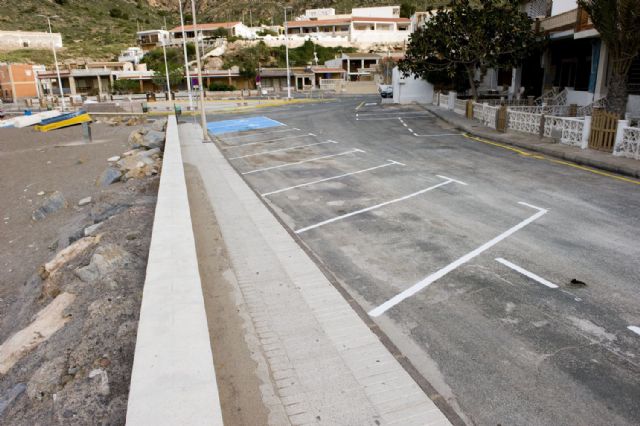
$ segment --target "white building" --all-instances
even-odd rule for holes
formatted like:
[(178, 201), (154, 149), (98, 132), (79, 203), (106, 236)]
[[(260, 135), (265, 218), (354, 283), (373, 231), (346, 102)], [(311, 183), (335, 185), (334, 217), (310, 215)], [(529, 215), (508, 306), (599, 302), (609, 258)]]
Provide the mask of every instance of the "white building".
[(62, 38), (60, 33), (37, 32), (15, 31), (0, 31), (0, 50), (38, 49), (51, 49), (53, 45), (57, 49), (63, 48)]
[(403, 73), (399, 71), (398, 67), (394, 67), (392, 73), (393, 102), (398, 104), (417, 103), (421, 103), (428, 104), (433, 102), (434, 86), (430, 83), (420, 78), (416, 78), (413, 76), (404, 77)]
[(411, 19), (399, 17), (399, 6), (383, 6), (385, 7), (353, 8), (351, 15), (335, 15), (334, 9), (315, 9), (309, 10), (298, 20), (287, 22), (287, 33), (291, 36), (312, 39), (322, 45), (324, 40), (328, 42), (334, 41), (338, 43), (342, 42), (363, 49), (381, 45), (398, 47), (402, 48), (407, 43), (412, 30)]
[(169, 44), (170, 40), (170, 33), (165, 30), (147, 30), (143, 31), (140, 31), (136, 33), (137, 44), (146, 52), (164, 44)]
[(381, 6), (379, 7), (373, 7), (353, 8), (351, 15), (357, 17), (366, 17), (389, 18), (400, 18), (400, 6)]
[[(201, 34), (203, 38), (215, 38), (221, 30), (225, 30), (228, 36), (232, 36), (250, 39), (256, 38), (256, 28), (253, 29), (238, 21), (233, 22), (228, 22), (208, 23), (198, 24), (196, 29), (193, 25), (185, 25), (184, 28), (185, 35), (187, 39), (195, 39), (195, 31)], [(171, 37), (173, 41), (181, 41), (183, 29), (180, 25), (170, 30)]]
[(118, 58), (118, 62), (130, 62), (135, 65), (139, 64), (141, 60), (144, 55), (144, 51), (138, 47), (130, 47), (122, 51)]

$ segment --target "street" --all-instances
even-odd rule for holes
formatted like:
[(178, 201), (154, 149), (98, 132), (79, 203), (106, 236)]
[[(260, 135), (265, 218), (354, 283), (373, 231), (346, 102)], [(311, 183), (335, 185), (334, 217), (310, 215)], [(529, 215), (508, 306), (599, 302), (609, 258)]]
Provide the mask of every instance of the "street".
[[(633, 179), (592, 171), (536, 154), (466, 136), (418, 106), (381, 105), (379, 96), (344, 98), (332, 102), (259, 109), (249, 114), (208, 116), (209, 127), (225, 157), (338, 285), (345, 288), (372, 320), (466, 424), (515, 425), (636, 424), (640, 423), (640, 185)], [(247, 128), (222, 121), (247, 118)]]

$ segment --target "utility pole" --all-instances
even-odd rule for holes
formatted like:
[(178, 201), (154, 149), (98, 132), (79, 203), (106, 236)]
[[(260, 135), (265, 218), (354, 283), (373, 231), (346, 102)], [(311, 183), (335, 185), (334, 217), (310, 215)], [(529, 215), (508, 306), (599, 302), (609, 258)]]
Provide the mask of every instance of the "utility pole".
[(200, 55), (198, 45), (197, 22), (196, 13), (195, 0), (191, 0), (192, 14), (194, 30), (194, 33), (196, 37), (196, 56), (198, 77), (198, 81), (200, 92), (201, 123), (203, 134), (203, 141), (207, 141), (210, 140), (208, 134), (206, 118), (204, 98), (204, 92), (202, 75), (201, 66)]
[(288, 34), (287, 11), (289, 7), (285, 6), (284, 9), (284, 16), (285, 38), (286, 61), (287, 75), (287, 99), (291, 100), (290, 74), (289, 59), (289, 48), (288, 44), (289, 39)]
[(56, 70), (59, 88), (60, 92), (61, 105), (63, 113), (66, 109), (66, 105), (64, 97), (62, 82), (56, 54), (55, 44), (53, 38), (52, 28), (50, 18), (57, 18), (57, 15), (52, 16), (42, 15), (38, 15), (47, 19), (53, 53)]
[[(185, 70), (186, 74), (188, 91), (189, 101), (189, 105), (191, 112), (194, 109), (190, 73), (188, 64), (187, 45), (184, 23), (182, 4), (182, 0), (179, 0), (180, 15), (180, 19), (182, 31), (183, 45), (183, 50), (185, 66)], [(195, 33), (195, 27), (194, 29), (194, 35)]]
[(164, 37), (162, 43), (162, 44), (164, 60), (166, 79), (168, 98), (167, 100), (171, 100), (171, 91), (169, 75), (169, 74), (166, 51), (166, 47)]

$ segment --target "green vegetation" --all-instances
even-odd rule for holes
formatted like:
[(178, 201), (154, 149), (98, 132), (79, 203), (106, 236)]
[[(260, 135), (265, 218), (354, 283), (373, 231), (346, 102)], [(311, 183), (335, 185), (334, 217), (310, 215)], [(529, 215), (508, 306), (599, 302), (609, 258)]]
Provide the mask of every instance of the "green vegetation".
[(406, 74), (413, 73), (436, 84), (459, 84), (466, 77), (475, 99), (477, 96), (477, 87), (479, 83), (475, 78), (477, 71), (482, 75), (489, 68), (511, 68), (518, 65), (539, 46), (536, 33), (532, 28), (532, 20), (519, 9), (517, 0), (481, 0), (473, 5), (467, 0), (455, 0), (449, 10), (442, 10), (415, 32), (411, 36), (405, 59), (400, 62), (400, 69)]
[(139, 89), (139, 82), (135, 80), (122, 79), (120, 80), (115, 80), (113, 84), (113, 90), (118, 93), (123, 94), (127, 94), (137, 92)]
[[(234, 66), (238, 66), (242, 76), (253, 79), (256, 75), (256, 70), (261, 67), (286, 67), (286, 48), (283, 46), (271, 48), (261, 41), (255, 45), (242, 48), (225, 55), (224, 69), (228, 69)], [(318, 64), (323, 65), (327, 60), (334, 59), (336, 55), (342, 52), (347, 53), (356, 51), (355, 49), (338, 47), (332, 48), (324, 47), (316, 45), (311, 41), (306, 41), (303, 45), (297, 48), (293, 48), (289, 49), (289, 60), (290, 66), (306, 66), (315, 64), (314, 52), (318, 59)]]
[[(1, 0), (0, 30), (48, 31), (46, 19), (36, 15), (41, 14), (59, 17), (51, 20), (53, 31), (62, 33), (64, 48), (59, 51), (59, 60), (87, 58), (95, 60), (114, 60), (122, 50), (135, 44), (135, 34), (139, 25), (141, 30), (159, 28), (164, 25), (164, 18), (158, 9), (150, 7), (147, 1), (134, 2), (127, 0), (58, 0), (54, 1), (42, 0)], [(32, 50), (30, 54), (11, 52), (11, 58), (19, 54), (22, 60), (27, 62), (51, 64), (53, 61), (48, 54), (43, 56)], [(167, 27), (180, 25), (177, 9), (167, 15)], [(110, 16), (113, 10), (117, 10), (117, 18)]]

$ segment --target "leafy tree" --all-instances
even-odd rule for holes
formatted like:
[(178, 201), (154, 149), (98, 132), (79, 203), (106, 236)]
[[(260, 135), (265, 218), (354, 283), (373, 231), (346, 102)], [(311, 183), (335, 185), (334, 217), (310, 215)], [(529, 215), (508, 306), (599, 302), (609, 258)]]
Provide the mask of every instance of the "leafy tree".
[(136, 92), (139, 88), (139, 82), (135, 80), (123, 79), (119, 79), (114, 81), (113, 86), (113, 91), (121, 93), (131, 93)]
[(579, 5), (586, 10), (599, 33), (609, 52), (609, 58), (611, 65), (611, 76), (608, 87), (607, 101), (609, 110), (621, 116), (625, 113), (628, 95), (627, 86), (628, 75), (633, 60), (638, 54), (640, 50), (640, 0), (578, 0)]
[[(175, 91), (175, 88), (181, 83), (184, 78), (183, 69), (182, 67), (176, 67), (178, 68), (169, 69), (169, 82), (173, 91)], [(152, 81), (156, 86), (163, 87), (166, 91), (166, 73), (164, 72), (155, 71)]]
[(406, 1), (401, 3), (400, 10), (400, 17), (405, 18), (410, 18), (416, 11), (416, 6), (414, 3), (406, 2)]
[(435, 78), (440, 79), (444, 76), (453, 81), (459, 78), (459, 73), (464, 72), (474, 97), (478, 96), (477, 88), (479, 83), (475, 78), (477, 72), (483, 75), (488, 68), (510, 68), (516, 66), (539, 46), (536, 34), (532, 28), (532, 21), (527, 15), (519, 10), (517, 0), (479, 0), (473, 4), (468, 0), (454, 0), (449, 9), (439, 8), (437, 13), (415, 32), (411, 36), (405, 59), (398, 64), (405, 75), (413, 73), (427, 80)]
[[(151, 50), (144, 55), (141, 61), (142, 63), (146, 63), (149, 70), (165, 73), (163, 48), (159, 47)], [(184, 56), (182, 48), (166, 48), (167, 63), (170, 70), (184, 66)], [(195, 57), (195, 45), (192, 43), (187, 43), (187, 56), (189, 60), (193, 60)]]

